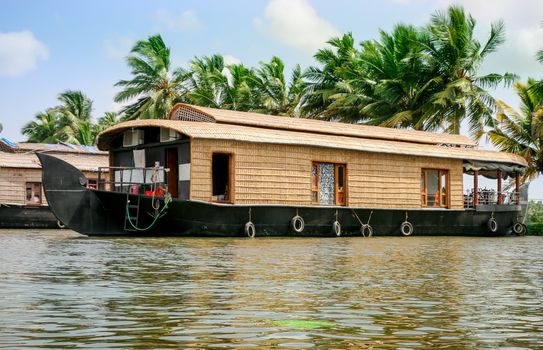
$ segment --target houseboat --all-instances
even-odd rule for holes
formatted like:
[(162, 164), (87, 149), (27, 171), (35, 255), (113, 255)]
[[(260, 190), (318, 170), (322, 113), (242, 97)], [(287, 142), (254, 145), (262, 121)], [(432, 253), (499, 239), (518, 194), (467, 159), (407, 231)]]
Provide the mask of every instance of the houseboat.
[[(170, 112), (168, 118), (128, 121), (109, 128), (98, 136), (98, 148), (109, 153), (109, 167), (99, 169), (98, 181), (106, 185), (102, 188), (88, 188), (86, 176), (65, 161), (46, 153), (37, 153), (43, 167), (43, 184), (48, 202), (58, 219), (72, 229), (85, 235), (164, 235), (261, 236), (289, 235), (300, 236), (387, 235), (497, 235), (524, 232), (520, 211), (520, 178), (527, 164), (523, 158), (512, 154), (479, 149), (472, 140), (464, 136), (405, 130), (214, 109), (178, 103)], [(495, 190), (481, 190), (477, 182), (483, 177), (494, 179)]]
[(63, 223), (57, 219), (50, 209), (43, 193), (41, 166), (34, 152), (44, 152), (70, 163), (82, 172), (87, 180), (85, 186), (91, 188), (97, 188), (98, 167), (108, 167), (108, 154), (93, 147), (68, 144), (14, 143), (4, 139), (0, 139), (0, 228), (53, 228), (64, 227)]

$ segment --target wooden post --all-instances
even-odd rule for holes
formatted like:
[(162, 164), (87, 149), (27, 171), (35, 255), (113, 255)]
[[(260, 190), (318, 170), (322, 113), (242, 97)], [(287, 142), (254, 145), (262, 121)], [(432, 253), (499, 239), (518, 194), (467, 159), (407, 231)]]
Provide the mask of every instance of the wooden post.
[(515, 190), (516, 194), (515, 193), (516, 199), (516, 204), (519, 205), (520, 205), (520, 176), (519, 172), (516, 172), (515, 186)]
[(499, 205), (503, 204), (502, 189), (502, 174), (501, 170), (498, 170), (497, 173), (498, 178), (497, 179), (497, 186), (498, 198), (498, 202), (497, 204)]
[(474, 208), (477, 207), (478, 203), (478, 172), (479, 171), (475, 170), (473, 175), (474, 177), (474, 200)]

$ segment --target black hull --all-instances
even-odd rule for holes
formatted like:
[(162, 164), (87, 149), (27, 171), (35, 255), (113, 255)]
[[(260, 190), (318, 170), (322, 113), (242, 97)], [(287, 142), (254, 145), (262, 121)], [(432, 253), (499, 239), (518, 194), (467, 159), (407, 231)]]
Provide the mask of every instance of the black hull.
[[(302, 206), (248, 205), (237, 205), (215, 204), (206, 202), (173, 200), (163, 214), (150, 229), (141, 231), (124, 229), (132, 227), (125, 222), (127, 199), (133, 204), (139, 202), (138, 227), (145, 228), (152, 224), (155, 211), (152, 207), (152, 198), (147, 196), (129, 195), (122, 193), (86, 189), (83, 185), (86, 179), (79, 171), (70, 165), (54, 157), (38, 153), (43, 169), (43, 185), (48, 202), (54, 214), (71, 229), (86, 235), (145, 235), (149, 236), (172, 235), (245, 236), (245, 224), (249, 221), (253, 222), (256, 230), (256, 236), (334, 236), (333, 223), (337, 220), (341, 225), (342, 236), (362, 235), (361, 224), (370, 224), (374, 235), (383, 236), (402, 235), (400, 228), (407, 217), (414, 229), (413, 235), (457, 235), (488, 236), (509, 234), (519, 215), (520, 207), (480, 210), (452, 210), (442, 209), (434, 210), (376, 209), (337, 207)], [(305, 226), (302, 232), (295, 232), (291, 227), (291, 220), (296, 214), (304, 218)], [(488, 221), (493, 215), (498, 225), (497, 232), (491, 232), (488, 227)], [(164, 200), (160, 200), (161, 208), (164, 204)]]
[(63, 224), (59, 224), (57, 219), (48, 206), (19, 206), (12, 205), (8, 206), (0, 206), (0, 228), (60, 228)]

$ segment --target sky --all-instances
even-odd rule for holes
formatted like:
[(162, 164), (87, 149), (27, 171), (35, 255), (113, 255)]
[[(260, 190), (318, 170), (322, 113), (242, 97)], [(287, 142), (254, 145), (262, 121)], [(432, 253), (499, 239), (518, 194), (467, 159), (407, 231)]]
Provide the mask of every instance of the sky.
[[(108, 111), (118, 111), (122, 106), (112, 101), (118, 89), (113, 86), (118, 80), (131, 78), (125, 60), (135, 42), (159, 33), (170, 48), (174, 67), (184, 66), (196, 56), (222, 54), (228, 63), (242, 63), (253, 66), (274, 56), (280, 57), (289, 69), (298, 63), (304, 68), (314, 64), (313, 54), (330, 38), (351, 31), (357, 42), (377, 38), (380, 30), (390, 31), (397, 22), (424, 26), (437, 11), (445, 11), (451, 4), (462, 5), (477, 21), (477, 36), (482, 41), (486, 40), (492, 22), (503, 19), (506, 30), (506, 43), (481, 66), (481, 72), (515, 72), (523, 81), (528, 77), (543, 78), (543, 66), (535, 58), (536, 51), (543, 48), (543, 1), (539, 0), (336, 0), (332, 1), (318, 0), (109, 0), (75, 1), (70, 0), (12, 1), (0, 1), (0, 123), (4, 126), (0, 136), (13, 141), (25, 141), (20, 129), (38, 113), (56, 105), (58, 94), (69, 89), (81, 90), (94, 101), (93, 115), (96, 120)], [(518, 100), (510, 88), (501, 88), (494, 91), (494, 96), (514, 107), (518, 107)], [(531, 183), (530, 197), (543, 199), (543, 180), (539, 179)]]

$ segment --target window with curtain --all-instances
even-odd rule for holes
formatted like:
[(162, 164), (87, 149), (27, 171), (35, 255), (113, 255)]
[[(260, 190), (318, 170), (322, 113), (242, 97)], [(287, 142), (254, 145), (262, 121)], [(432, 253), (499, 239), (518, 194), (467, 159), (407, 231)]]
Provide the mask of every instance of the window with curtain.
[(324, 205), (346, 205), (346, 184), (347, 180), (346, 173), (346, 164), (341, 164), (329, 163), (313, 162), (311, 172), (311, 199), (313, 203)]
[(443, 207), (445, 208), (449, 206), (449, 200), (448, 196), (449, 190), (449, 170), (429, 169), (423, 169), (421, 173), (421, 203), (422, 207)]

